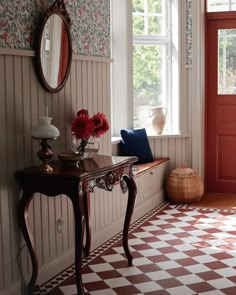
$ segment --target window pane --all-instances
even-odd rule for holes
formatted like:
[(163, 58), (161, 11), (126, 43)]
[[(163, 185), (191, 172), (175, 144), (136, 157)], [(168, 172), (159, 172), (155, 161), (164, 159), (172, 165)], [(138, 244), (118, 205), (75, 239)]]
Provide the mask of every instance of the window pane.
[(139, 12), (144, 13), (144, 0), (133, 0), (132, 3), (133, 8), (133, 12)]
[(207, 11), (210, 12), (225, 11), (229, 11), (230, 5), (230, 0), (208, 0), (207, 3)]
[(144, 11), (145, 13), (144, 7), (145, 9), (145, 1), (147, 0), (134, 0), (132, 1), (133, 9), (133, 34), (136, 35), (142, 35), (146, 34), (145, 16)]
[(162, 9), (163, 11), (162, 6), (163, 0), (148, 0), (148, 9), (149, 13), (160, 13), (158, 14), (162, 13)]
[(162, 33), (163, 29), (163, 25), (162, 18), (155, 16), (149, 16), (148, 19), (148, 34), (151, 35), (157, 35)]
[(144, 20), (144, 16), (138, 15), (134, 15), (133, 18), (133, 34), (136, 35), (141, 35), (145, 34)]
[(133, 35), (158, 35), (165, 34), (166, 28), (166, 8), (165, 10), (166, 0), (133, 0), (132, 5), (133, 3)]
[(236, 54), (235, 56), (236, 48), (236, 29), (229, 29), (225, 30), (218, 30), (218, 94), (236, 94)]
[(138, 45), (133, 47), (133, 77), (134, 99), (134, 128), (146, 127), (146, 128), (150, 127), (149, 112), (151, 107), (161, 105), (163, 104), (163, 99), (165, 95), (164, 91), (166, 83), (165, 79), (166, 75), (164, 66), (162, 66), (166, 64), (165, 55), (165, 46), (161, 45)]

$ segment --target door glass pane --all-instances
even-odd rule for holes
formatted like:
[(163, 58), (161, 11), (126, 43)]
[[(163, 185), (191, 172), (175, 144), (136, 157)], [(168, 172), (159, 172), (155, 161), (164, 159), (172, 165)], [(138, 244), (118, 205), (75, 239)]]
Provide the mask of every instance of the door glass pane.
[(230, 9), (230, 0), (208, 0), (207, 3), (207, 11), (210, 12), (225, 11), (229, 11)]
[(236, 0), (231, 0), (231, 9), (232, 11), (236, 11)]
[(236, 29), (222, 29), (218, 31), (218, 94), (236, 94)]

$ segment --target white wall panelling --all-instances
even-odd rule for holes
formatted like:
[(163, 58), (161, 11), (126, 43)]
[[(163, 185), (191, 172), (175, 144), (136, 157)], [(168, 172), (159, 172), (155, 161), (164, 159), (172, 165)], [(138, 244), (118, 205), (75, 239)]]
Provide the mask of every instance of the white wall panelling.
[[(16, 216), (16, 206), (19, 195), (14, 177), (15, 171), (24, 167), (40, 163), (36, 154), (39, 148), (39, 143), (31, 138), (32, 127), (37, 124), (38, 117), (45, 114), (45, 105), (49, 105), (49, 116), (53, 117), (52, 123), (59, 128), (61, 135), (58, 140), (52, 142), (52, 146), (55, 156), (59, 153), (65, 151), (70, 151), (70, 123), (79, 108), (87, 108), (91, 114), (99, 111), (105, 113), (110, 121), (110, 65), (111, 59), (74, 56), (70, 76), (66, 85), (59, 93), (52, 94), (45, 91), (38, 82), (33, 63), (34, 53), (30, 51), (22, 51), (0, 49), (0, 102), (1, 106), (0, 113), (0, 132), (1, 136), (0, 149), (1, 170), (0, 175), (0, 287), (0, 293), (6, 292), (10, 294), (11, 285), (20, 280), (20, 274), (16, 259), (18, 251), (25, 244), (19, 237)], [(52, 264), (56, 267), (50, 269), (58, 272), (58, 266), (61, 262), (59, 258), (68, 255), (73, 258), (70, 251), (74, 248), (73, 217), (72, 205), (65, 195), (54, 198), (49, 198), (37, 194), (30, 205), (29, 212), (32, 231), (34, 235), (40, 268), (45, 270), (47, 265)], [(98, 211), (95, 215), (102, 227), (111, 220), (110, 209), (106, 207), (104, 194), (100, 191), (96, 196), (96, 201), (101, 208), (105, 207), (101, 222)], [(26, 248), (22, 248), (20, 259), (25, 277), (28, 273), (31, 267)], [(101, 153), (111, 155), (110, 131), (101, 138)], [(59, 234), (56, 230), (56, 222), (57, 218), (63, 218), (65, 227), (64, 234)], [(108, 204), (110, 208), (116, 207), (109, 200)], [(96, 207), (92, 202), (92, 209)], [(48, 279), (48, 273), (44, 277)], [(63, 268), (67, 265), (61, 264)], [(55, 262), (56, 257), (59, 262)], [(44, 279), (39, 277), (39, 281)]]
[(168, 170), (170, 171), (182, 165), (186, 165), (190, 167), (191, 165), (191, 160), (189, 152), (190, 148), (190, 137), (187, 135), (181, 135), (183, 136), (178, 135), (174, 136), (173, 135), (171, 136), (170, 136), (149, 137), (149, 141), (153, 155), (155, 159), (169, 157), (170, 159), (168, 163)]

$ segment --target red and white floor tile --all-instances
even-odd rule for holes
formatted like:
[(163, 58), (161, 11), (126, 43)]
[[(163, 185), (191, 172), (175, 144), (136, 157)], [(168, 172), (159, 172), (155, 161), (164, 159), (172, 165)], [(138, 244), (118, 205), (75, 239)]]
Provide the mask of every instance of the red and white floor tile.
[[(199, 209), (163, 203), (131, 226), (130, 230), (129, 243), (134, 258), (132, 266), (128, 266), (122, 245), (121, 233), (91, 253), (91, 255), (83, 261), (83, 272), (82, 279), (86, 294), (97, 295), (113, 295), (117, 294), (128, 295), (132, 294), (163, 295), (171, 294), (176, 295), (204, 294), (209, 295), (236, 294), (236, 212), (227, 210)], [(59, 295), (77, 295), (74, 276), (74, 267), (73, 266), (39, 288), (40, 294)]]

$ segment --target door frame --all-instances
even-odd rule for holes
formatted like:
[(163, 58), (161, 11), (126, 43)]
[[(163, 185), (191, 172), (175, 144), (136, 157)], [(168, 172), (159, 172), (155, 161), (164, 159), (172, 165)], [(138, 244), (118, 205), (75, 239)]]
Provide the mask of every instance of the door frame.
[[(204, 131), (205, 135), (204, 139), (205, 143), (205, 148), (204, 167), (204, 175), (206, 176), (208, 167), (207, 166), (207, 156), (208, 156), (207, 152), (208, 148), (207, 143), (207, 131), (208, 127), (207, 125), (208, 113), (209, 109), (208, 104), (209, 103), (208, 98), (207, 84), (208, 84), (207, 78), (208, 66), (207, 59), (208, 45), (207, 41), (208, 35), (208, 24), (210, 21), (219, 20), (225, 20), (235, 18), (236, 20), (236, 11), (231, 11), (227, 12), (215, 12), (205, 13), (205, 81), (206, 85), (205, 90), (205, 119), (204, 117), (205, 123), (205, 129)], [(206, 187), (206, 177), (205, 176), (204, 182), (205, 189)]]

